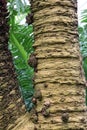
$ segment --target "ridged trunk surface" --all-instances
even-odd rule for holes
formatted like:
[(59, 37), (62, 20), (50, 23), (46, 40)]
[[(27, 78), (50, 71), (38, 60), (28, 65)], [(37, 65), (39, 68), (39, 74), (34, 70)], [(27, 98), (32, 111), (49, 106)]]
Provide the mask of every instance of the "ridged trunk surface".
[[(8, 21), (8, 12), (6, 8), (6, 1), (4, 0), (0, 0), (0, 130), (11, 130), (17, 125), (23, 124), (24, 126), (24, 120), (25, 122), (26, 125), (26, 121), (25, 120), (27, 120), (25, 115), (24, 115), (26, 112), (24, 104), (21, 98), (21, 97), (18, 86), (16, 75), (14, 69), (14, 67), (12, 61), (12, 57), (10, 51), (8, 49), (8, 37), (9, 27), (7, 23)], [(18, 130), (17, 128), (16, 130)]]
[(36, 57), (38, 61), (37, 71), (35, 74), (35, 90), (40, 89), (43, 97), (42, 101), (38, 101), (36, 109), (38, 113), (38, 122), (36, 125), (35, 129), (40, 130), (86, 130), (87, 128), (87, 118), (85, 100), (85, 80), (84, 75), (82, 69), (82, 59), (81, 59), (79, 46), (78, 39), (78, 34), (77, 25), (78, 27), (77, 18), (77, 4), (75, 0), (33, 0), (32, 5), (34, 17), (34, 29), (35, 41), (34, 45)]
[[(6, 9), (6, 4), (2, 3), (3, 0), (0, 3), (0, 29), (1, 27), (0, 34), (0, 73), (0, 130), (87, 130), (86, 117), (85, 92), (85, 84), (84, 77), (81, 66), (81, 60), (80, 56), (78, 39), (77, 24), (76, 8), (77, 9), (76, 1), (72, 0), (67, 0), (69, 1), (63, 0), (33, 0), (32, 7), (33, 7), (34, 17), (35, 44), (34, 44), (36, 56), (38, 60), (38, 64), (37, 68), (38, 70), (35, 74), (35, 90), (40, 89), (42, 96), (42, 101), (38, 101), (36, 107), (38, 118), (38, 122), (36, 123), (34, 118), (33, 120), (35, 123), (32, 123), (32, 119), (31, 116), (33, 115), (29, 115), (25, 111), (22, 100), (21, 100), (17, 82), (16, 77), (12, 63), (12, 58), (7, 46), (8, 38), (8, 27), (6, 19), (7, 10)], [(34, 113), (33, 117), (36, 116)]]

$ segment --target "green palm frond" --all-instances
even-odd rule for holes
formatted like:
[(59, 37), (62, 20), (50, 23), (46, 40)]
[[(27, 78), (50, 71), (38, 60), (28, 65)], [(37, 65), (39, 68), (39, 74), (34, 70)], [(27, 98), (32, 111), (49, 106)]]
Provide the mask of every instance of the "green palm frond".
[(11, 32), (10, 37), (11, 43), (16, 46), (20, 54), (23, 59), (23, 62), (24, 60), (27, 66), (27, 62), (28, 58), (26, 57), (28, 57), (27, 53), (24, 49), (24, 48), (18, 41), (15, 37), (16, 36), (12, 33)]
[(10, 34), (9, 45), (9, 49), (11, 50), (13, 57), (13, 59), (16, 70), (18, 76), (19, 86), (20, 84), (20, 89), (24, 98), (26, 106), (29, 111), (33, 105), (31, 101), (31, 99), (33, 95), (34, 90), (33, 87), (33, 83), (32, 79), (34, 70), (32, 69), (34, 68), (29, 67), (27, 62), (29, 57), (28, 56), (34, 51), (32, 47), (32, 45), (34, 41), (33, 31), (33, 27), (32, 25), (28, 26), (26, 23), (22, 25), (20, 23), (24, 18), (30, 10), (29, 4), (28, 6), (24, 0), (9, 0), (10, 4), (9, 2), (8, 8), (10, 12), (10, 22), (9, 20), (10, 28)]
[(81, 22), (87, 24), (87, 9), (86, 9), (82, 12), (81, 21)]
[[(86, 80), (87, 78), (87, 9), (86, 9), (82, 12), (81, 21), (81, 26), (79, 26), (79, 38), (80, 44), (80, 48), (83, 58), (83, 66), (85, 74)], [(87, 102), (87, 101), (86, 100), (86, 102)]]

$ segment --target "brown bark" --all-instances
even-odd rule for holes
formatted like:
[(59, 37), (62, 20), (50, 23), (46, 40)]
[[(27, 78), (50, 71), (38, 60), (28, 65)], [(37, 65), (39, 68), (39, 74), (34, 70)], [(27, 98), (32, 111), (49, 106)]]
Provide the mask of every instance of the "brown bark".
[[(34, 21), (35, 43), (34, 45), (35, 49), (36, 57), (38, 60), (37, 72), (35, 74), (35, 89), (40, 90), (42, 94), (42, 98), (37, 101), (37, 105), (36, 109), (38, 114), (38, 122), (33, 123), (32, 118), (36, 116), (34, 112), (32, 117), (32, 115), (25, 112), (25, 108), (23, 108), (23, 104), (20, 98), (20, 94), (17, 87), (16, 77), (14, 73), (13, 65), (11, 63), (12, 59), (9, 52), (7, 48), (7, 40), (3, 43), (2, 40), (7, 34), (6, 32), (1, 36), (0, 43), (1, 50), (0, 57), (1, 58), (0, 63), (0, 83), (1, 88), (0, 93), (1, 91), (0, 100), (0, 106), (3, 106), (0, 109), (0, 129), (3, 130), (85, 130), (87, 129), (85, 97), (85, 84), (84, 77), (82, 72), (80, 56), (78, 40), (77, 25), (76, 9), (76, 5), (75, 1), (71, 0), (68, 1), (64, 0), (63, 1), (57, 0), (33, 0), (32, 5), (34, 16)], [(1, 13), (0, 17), (2, 20), (2, 13)], [(4, 51), (4, 46), (6, 48)], [(2, 12), (2, 11), (0, 7), (1, 12)], [(12, 72), (11, 74), (10, 69)]]
[(87, 128), (86, 114), (85, 95), (85, 80), (84, 75), (82, 69), (82, 63), (79, 49), (77, 25), (77, 12), (76, 14), (77, 6), (76, 1), (72, 0), (62, 0), (64, 1), (58, 0), (33, 0), (32, 5), (34, 17), (34, 29), (35, 41), (34, 45), (36, 58), (38, 59), (38, 63), (37, 70), (38, 70), (35, 74), (35, 90), (40, 89), (40, 90), (42, 94), (42, 101), (38, 101), (36, 109), (38, 113), (38, 122), (36, 126), (38, 130), (81, 130), (79, 129), (86, 130)]
[[(21, 96), (19, 90), (16, 76), (14, 68), (12, 61), (12, 57), (10, 51), (8, 49), (8, 37), (9, 27), (7, 23), (8, 22), (7, 15), (8, 17), (8, 12), (6, 8), (6, 1), (2, 0), (0, 2), (0, 130), (11, 130), (22, 121), (23, 121), (27, 118), (24, 118), (25, 116), (23, 115), (27, 113), (26, 112), (24, 104), (21, 98)], [(23, 117), (24, 119), (22, 120)], [(26, 120), (25, 123), (26, 125)]]

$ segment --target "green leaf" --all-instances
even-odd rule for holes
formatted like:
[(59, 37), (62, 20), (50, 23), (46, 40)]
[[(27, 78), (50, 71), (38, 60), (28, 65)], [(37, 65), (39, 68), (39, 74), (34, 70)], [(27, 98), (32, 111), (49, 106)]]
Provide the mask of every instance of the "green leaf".
[(24, 60), (27, 65), (28, 56), (27, 53), (24, 49), (23, 47), (18, 41), (13, 33), (11, 33), (10, 36), (11, 36), (11, 40), (14, 46), (15, 45), (17, 47), (20, 52), (23, 59), (23, 62)]
[(14, 64), (18, 77), (17, 76), (19, 83), (21, 92), (23, 97), (25, 101), (25, 103), (29, 111), (32, 108), (31, 101), (33, 94), (34, 90), (33, 87), (33, 83), (32, 79), (34, 72), (34, 70), (30, 67), (29, 67), (27, 63), (28, 57), (33, 50), (32, 45), (34, 41), (33, 31), (33, 27), (30, 25), (29, 27), (25, 22), (23, 25), (19, 23), (23, 23), (20, 21), (24, 20), (24, 19), (30, 10), (30, 9), (29, 5), (27, 5), (25, 0), (9, 0), (8, 9), (10, 13), (9, 15), (10, 17), (10, 22), (9, 20), (10, 28), (10, 34), (9, 45), (9, 49), (11, 50), (13, 58)]

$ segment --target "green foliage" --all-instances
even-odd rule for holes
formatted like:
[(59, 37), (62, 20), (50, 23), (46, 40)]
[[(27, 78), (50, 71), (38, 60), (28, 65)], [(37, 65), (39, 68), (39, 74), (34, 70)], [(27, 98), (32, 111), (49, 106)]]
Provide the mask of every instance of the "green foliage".
[[(83, 66), (85, 74), (86, 79), (87, 81), (87, 9), (82, 12), (81, 25), (79, 27), (79, 35), (80, 47), (83, 58)], [(87, 104), (87, 88), (86, 90), (86, 106)]]
[(80, 44), (80, 48), (83, 58), (83, 66), (85, 74), (86, 80), (87, 78), (87, 10), (84, 10), (82, 13), (81, 25), (79, 27), (79, 38)]
[(87, 9), (85, 9), (82, 13), (81, 23), (83, 23), (87, 24)]
[(27, 63), (30, 53), (32, 53), (34, 51), (32, 47), (33, 41), (34, 43), (33, 29), (32, 25), (29, 26), (25, 23), (21, 24), (21, 21), (24, 20), (24, 19), (29, 11), (30, 11), (29, 5), (27, 5), (25, 1), (17, 0), (11, 1), (13, 0), (9, 0), (8, 4), (8, 8), (10, 12), (10, 16), (9, 14), (10, 19), (9, 23), (10, 27), (10, 34), (9, 45), (9, 49), (11, 50), (13, 57), (13, 59), (17, 74), (21, 92), (24, 98), (26, 106), (29, 111), (33, 105), (31, 102), (31, 99), (33, 95), (33, 91), (34, 92), (32, 79), (33, 75), (33, 68), (29, 67), (28, 62)]
[(79, 27), (79, 34), (80, 46), (81, 52), (83, 56), (83, 58), (87, 57), (87, 25), (82, 26), (84, 27)]
[(24, 48), (18, 41), (13, 33), (11, 33), (10, 36), (11, 43), (16, 46), (18, 50), (21, 55), (21, 56), (25, 62), (27, 66), (27, 58), (28, 60), (27, 56), (28, 58), (27, 53), (24, 49)]

